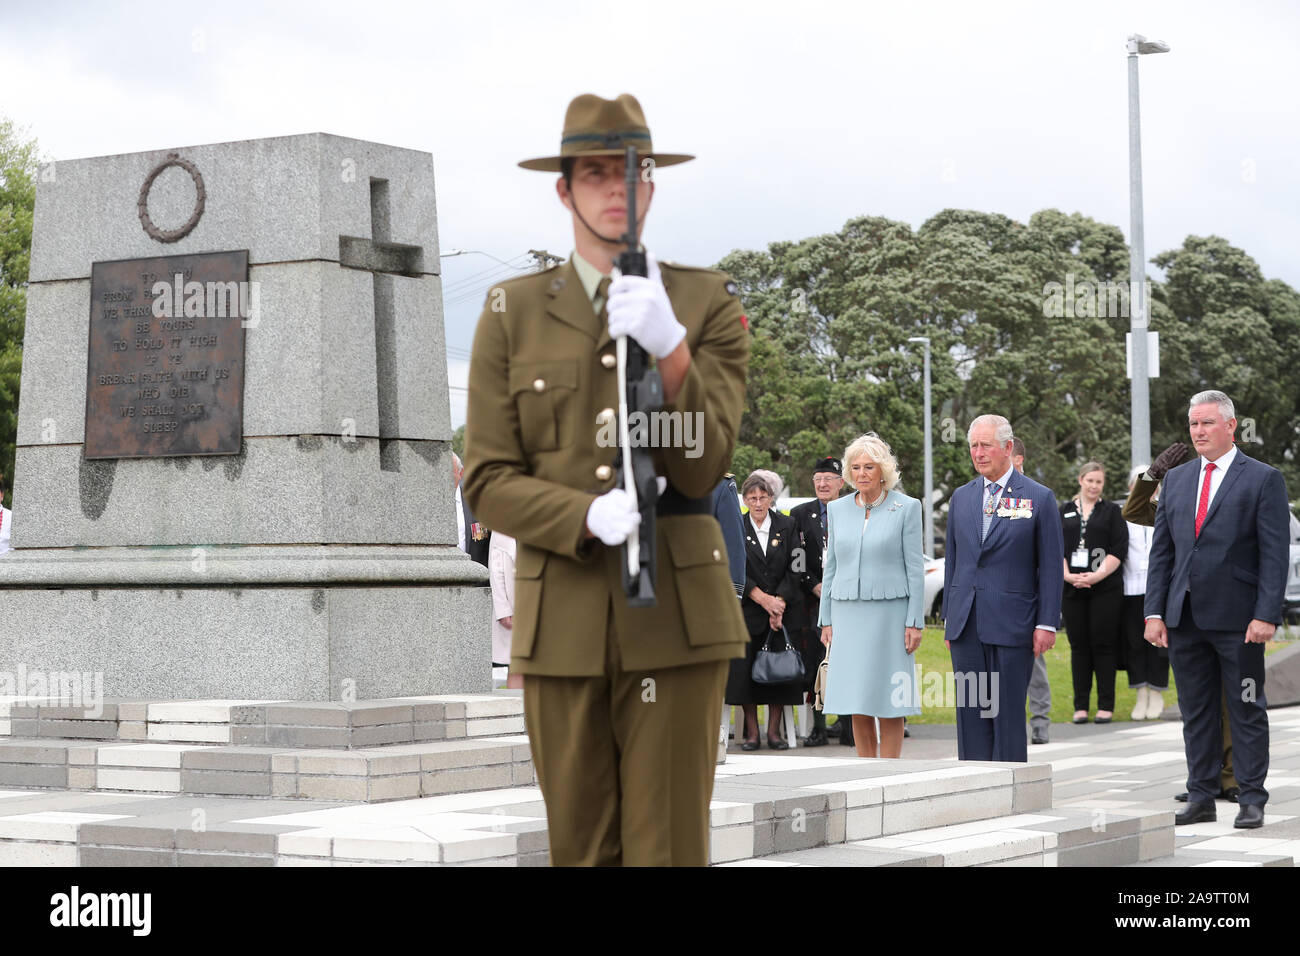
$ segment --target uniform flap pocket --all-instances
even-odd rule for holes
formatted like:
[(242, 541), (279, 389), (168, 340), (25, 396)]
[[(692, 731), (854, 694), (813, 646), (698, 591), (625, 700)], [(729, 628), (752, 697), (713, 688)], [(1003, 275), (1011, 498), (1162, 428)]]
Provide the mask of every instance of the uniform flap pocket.
[(701, 565), (725, 564), (727, 560), (726, 551), (707, 535), (698, 534), (698, 526), (675, 529), (664, 528), (673, 566), (683, 568)]
[(561, 387), (576, 391), (578, 383), (578, 370), (576, 360), (552, 360), (548, 361), (512, 364), (509, 370), (509, 388), (512, 395), (522, 392), (544, 393), (555, 387)]
[(1244, 582), (1254, 585), (1258, 584), (1258, 574), (1247, 569), (1234, 565), (1230, 568), (1232, 576)]
[(517, 549), (515, 571), (517, 579), (535, 579), (541, 577), (549, 554), (546, 550), (532, 547), (519, 543)]

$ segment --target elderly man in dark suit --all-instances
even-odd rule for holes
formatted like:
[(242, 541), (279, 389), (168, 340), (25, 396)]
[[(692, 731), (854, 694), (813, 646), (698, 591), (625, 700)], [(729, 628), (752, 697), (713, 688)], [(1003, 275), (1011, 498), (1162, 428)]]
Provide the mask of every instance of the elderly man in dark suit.
[(969, 452), (978, 477), (955, 491), (950, 501), (946, 535), (944, 606), (946, 642), (951, 654), (955, 676), (959, 760), (1027, 761), (1028, 744), (1024, 726), (1026, 699), (1034, 658), (1054, 646), (1063, 590), (1063, 535), (1053, 492), (1016, 471), (1012, 463), (1013, 434), (1010, 423), (1003, 416), (983, 415), (973, 421), (968, 432)]
[(1198, 457), (1167, 472), (1156, 514), (1145, 600), (1145, 640), (1168, 649), (1178, 691), (1188, 769), (1188, 804), (1174, 821), (1182, 825), (1215, 820), (1222, 747), (1218, 711), (1221, 690), (1226, 697), (1239, 790), (1235, 828), (1261, 827), (1268, 795), (1264, 787), (1269, 761), (1269, 731), (1264, 692), (1264, 646), (1281, 621), (1288, 562), (1288, 497), (1281, 472), (1235, 449), (1236, 410), (1226, 393), (1208, 390), (1191, 397), (1188, 429)]

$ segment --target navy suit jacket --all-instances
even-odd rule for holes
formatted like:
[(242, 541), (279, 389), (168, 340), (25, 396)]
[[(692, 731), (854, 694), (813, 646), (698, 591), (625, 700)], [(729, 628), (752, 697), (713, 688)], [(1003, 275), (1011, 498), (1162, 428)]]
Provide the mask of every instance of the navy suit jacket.
[(950, 501), (946, 535), (944, 600), (945, 638), (950, 641), (960, 639), (973, 611), (976, 637), (983, 644), (1033, 648), (1033, 630), (1039, 625), (1058, 626), (1063, 586), (1063, 537), (1056, 499), (1050, 490), (1014, 470), (1002, 494), (1003, 507), (1012, 499), (1030, 499), (1031, 516), (1022, 518), (994, 515), (985, 542), (980, 542), (983, 514), (983, 477), (978, 477), (955, 491)]
[(1180, 624), (1185, 595), (1190, 591), (1192, 612), (1197, 628), (1245, 633), (1251, 619), (1280, 624), (1289, 562), (1289, 504), (1284, 479), (1277, 469), (1248, 457), (1239, 448), (1211, 503), (1199, 536), (1195, 535), (1195, 516), (1199, 501), (1200, 457), (1174, 468), (1165, 476), (1156, 515), (1148, 569), (1145, 615), (1161, 615), (1170, 628)]

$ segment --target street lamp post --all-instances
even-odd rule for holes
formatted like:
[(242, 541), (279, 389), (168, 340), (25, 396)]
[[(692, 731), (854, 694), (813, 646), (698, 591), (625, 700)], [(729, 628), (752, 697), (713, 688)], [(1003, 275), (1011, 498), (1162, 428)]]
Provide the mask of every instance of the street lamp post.
[(931, 342), (929, 337), (911, 337), (908, 341), (924, 344), (924, 403), (925, 407), (924, 430), (924, 494), (923, 505), (924, 527), (924, 552), (927, 558), (933, 558), (934, 548), (933, 503), (933, 473), (931, 427)]
[(1128, 86), (1131, 232), (1130, 240), (1131, 396), (1131, 467), (1150, 462), (1150, 430), (1148, 364), (1148, 305), (1145, 294), (1145, 270), (1141, 165), (1138, 59), (1140, 55), (1168, 52), (1170, 47), (1161, 41), (1150, 41), (1135, 33), (1128, 38)]

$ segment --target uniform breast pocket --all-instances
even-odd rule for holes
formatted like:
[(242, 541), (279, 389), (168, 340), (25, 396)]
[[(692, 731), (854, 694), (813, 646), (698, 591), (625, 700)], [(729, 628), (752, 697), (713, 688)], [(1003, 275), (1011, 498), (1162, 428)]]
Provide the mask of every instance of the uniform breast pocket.
[(509, 371), (509, 387), (519, 419), (521, 442), (526, 451), (550, 451), (573, 442), (573, 431), (566, 418), (574, 412), (573, 405), (578, 387), (578, 368), (576, 360), (551, 360), (512, 364)]

